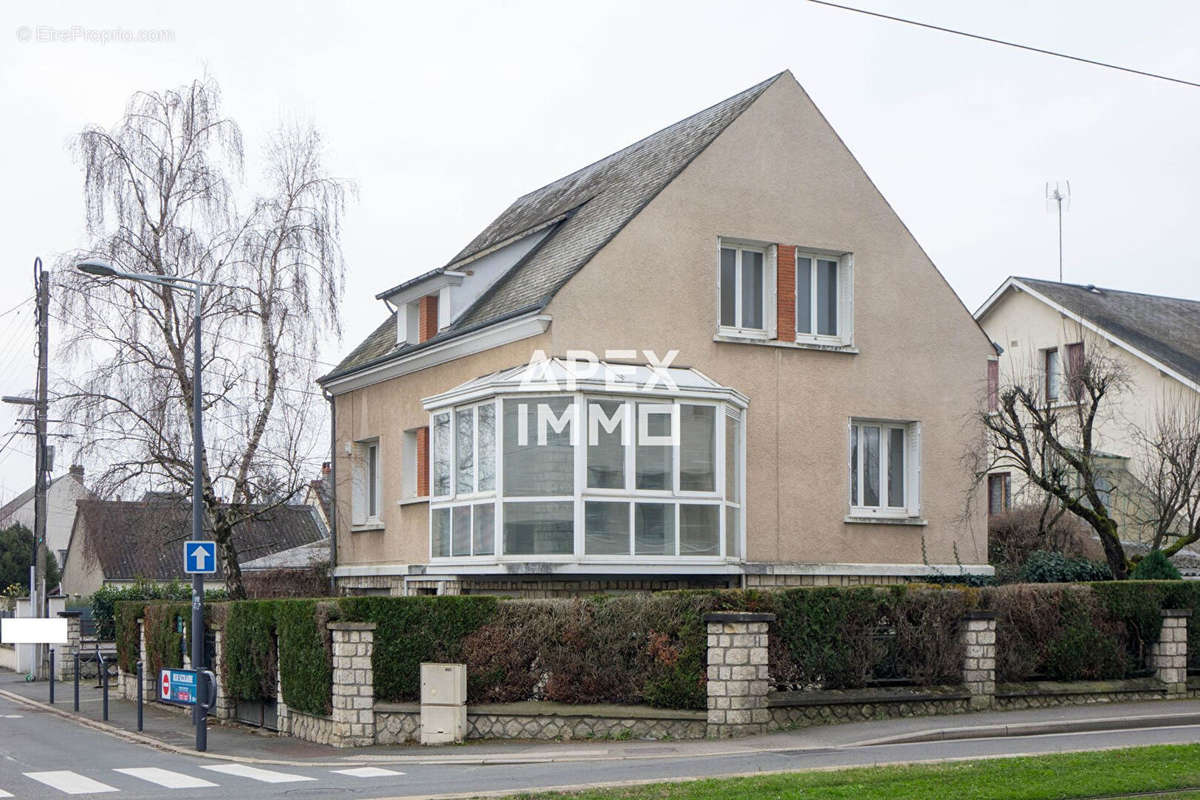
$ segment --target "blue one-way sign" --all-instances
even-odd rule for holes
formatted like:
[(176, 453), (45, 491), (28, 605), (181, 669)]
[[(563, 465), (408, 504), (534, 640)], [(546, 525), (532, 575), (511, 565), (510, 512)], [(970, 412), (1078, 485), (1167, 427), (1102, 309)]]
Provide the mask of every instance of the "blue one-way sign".
[(184, 545), (185, 572), (189, 574), (212, 574), (216, 572), (216, 543), (212, 541), (186, 541)]

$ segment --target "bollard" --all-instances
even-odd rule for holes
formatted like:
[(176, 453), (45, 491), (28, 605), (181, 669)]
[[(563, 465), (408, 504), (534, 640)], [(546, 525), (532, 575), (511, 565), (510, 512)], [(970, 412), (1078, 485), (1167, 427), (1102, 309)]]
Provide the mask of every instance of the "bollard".
[(108, 678), (107, 669), (102, 656), (99, 658), (99, 665), (101, 673), (102, 695), (102, 717), (104, 721), (108, 721), (109, 715)]
[(74, 701), (73, 710), (79, 713), (79, 689), (80, 667), (80, 655), (77, 648), (74, 654)]
[(138, 687), (137, 698), (137, 729), (139, 732), (143, 731), (143, 705), (144, 701), (143, 680), (143, 663), (139, 660), (137, 663), (137, 683)]
[(52, 646), (49, 650), (49, 702), (52, 706), (55, 702), (55, 650)]

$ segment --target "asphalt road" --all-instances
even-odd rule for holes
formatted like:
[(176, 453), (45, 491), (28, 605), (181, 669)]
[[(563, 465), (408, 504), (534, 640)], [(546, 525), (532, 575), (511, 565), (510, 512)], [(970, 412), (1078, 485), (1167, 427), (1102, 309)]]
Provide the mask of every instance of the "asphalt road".
[(0, 797), (33, 798), (98, 795), (115, 798), (239, 798), (380, 798), (529, 789), (662, 779), (1017, 754), (1046, 753), (1154, 744), (1200, 742), (1200, 726), (1188, 726), (923, 743), (744, 753), (699, 758), (667, 753), (646, 758), (594, 760), (532, 764), (493, 764), (478, 766), (439, 764), (392, 763), (348, 755), (343, 766), (250, 765), (160, 751), (88, 728), (59, 717), (0, 698)]

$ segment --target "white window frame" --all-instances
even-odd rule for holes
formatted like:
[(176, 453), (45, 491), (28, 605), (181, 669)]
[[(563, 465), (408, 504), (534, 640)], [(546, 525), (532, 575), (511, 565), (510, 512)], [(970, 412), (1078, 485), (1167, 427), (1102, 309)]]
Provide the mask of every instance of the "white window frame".
[[(776, 303), (777, 245), (750, 241), (720, 236), (718, 240), (716, 267), (717, 286), (716, 309), (719, 335), (730, 337), (767, 340), (776, 338)], [(742, 251), (757, 252), (763, 254), (763, 288), (762, 292), (763, 328), (749, 328), (741, 326), (742, 304)], [(735, 265), (734, 312), (736, 325), (724, 325), (721, 319), (721, 299), (723, 288), (721, 281), (721, 249), (732, 249), (736, 251)]]
[[(735, 409), (742, 426), (737, 457), (740, 466), (739, 501), (730, 503), (725, 497), (725, 427), (727, 416), (735, 410), (728, 402), (706, 398), (584, 392), (566, 392), (555, 394), (522, 395), (503, 392), (480, 402), (438, 408), (430, 414), (431, 432), (435, 415), (449, 413), (451, 421), (451, 494), (431, 499), (428, 544), (432, 563), (487, 563), (517, 561), (616, 563), (714, 563), (745, 559), (746, 499), (746, 410)], [(506, 497), (503, 492), (504, 401), (516, 399), (534, 400), (549, 396), (570, 398), (572, 405), (574, 491), (572, 495)], [(714, 487), (712, 491), (680, 491), (680, 446), (672, 447), (670, 488), (662, 490), (636, 489), (636, 431), (638, 402), (674, 407), (675, 428), (679, 425), (681, 405), (707, 406), (714, 408)], [(574, 538), (571, 554), (504, 555), (504, 504), (538, 502), (572, 502)], [(495, 409), (495, 490), (465, 495), (457, 493), (456, 411), (492, 403)], [(630, 438), (624, 449), (624, 487), (604, 489), (586, 487), (589, 402), (610, 400), (622, 403), (622, 425)], [(454, 506), (475, 506), (484, 502), (495, 503), (493, 554), (432, 557), (433, 515), (437, 510), (449, 509), (451, 550), (453, 546)], [(627, 502), (629, 510), (629, 549), (625, 554), (591, 555), (586, 553), (585, 502)], [(635, 555), (635, 504), (640, 502), (663, 503), (673, 506), (675, 539), (671, 555)], [(718, 509), (717, 555), (680, 555), (681, 505), (717, 505)], [(726, 551), (728, 506), (739, 508), (737, 537), (740, 556), (730, 556)], [(478, 417), (475, 411), (475, 463), (478, 470)], [(433, 492), (433, 444), (431, 439), (430, 485)], [(469, 539), (474, 550), (473, 530)]]
[[(378, 436), (353, 442), (351, 449), (352, 456), (351, 475), (352, 480), (351, 495), (351, 529), (379, 527), (382, 523), (382, 466), (380, 444)], [(372, 458), (374, 462), (374, 482), (370, 482)], [(372, 495), (374, 496), (374, 508), (370, 507)]]
[[(1042, 375), (1043, 390), (1046, 403), (1053, 405), (1058, 404), (1063, 400), (1064, 383), (1066, 379), (1063, 358), (1065, 349), (1055, 346), (1041, 349)], [(1051, 396), (1051, 376), (1050, 361), (1052, 353), (1057, 366), (1057, 375), (1054, 388), (1055, 392)]]
[[(810, 319), (814, 330), (810, 332), (794, 331), (796, 343), (835, 346), (850, 346), (853, 342), (853, 254), (824, 252), (820, 250), (796, 248), (794, 260), (795, 276), (794, 285), (798, 287), (800, 282), (799, 263), (801, 259), (810, 259), (809, 285)], [(817, 260), (834, 261), (838, 264), (837, 277), (838, 286), (837, 331), (834, 335), (816, 333), (819, 301), (817, 290), (818, 282)], [(796, 292), (794, 322), (798, 326), (799, 318), (799, 291)]]
[[(917, 518), (920, 513), (921, 443), (920, 422), (887, 420), (866, 418), (852, 418), (847, 426), (847, 443), (857, 442), (857, 487), (848, 487), (849, 517), (859, 519), (884, 518)], [(865, 473), (863, 456), (865, 437), (860, 433), (863, 426), (880, 428), (879, 466), (880, 481), (879, 486), (881, 506), (863, 506)], [(903, 506), (888, 506), (889, 484), (887, 470), (890, 442), (890, 435), (886, 432), (896, 429), (904, 431), (905, 462), (904, 467), (905, 494)], [(856, 441), (852, 431), (859, 426), (860, 432)], [(850, 470), (849, 446), (847, 452), (847, 474)], [(860, 501), (857, 506), (853, 502), (856, 497)]]

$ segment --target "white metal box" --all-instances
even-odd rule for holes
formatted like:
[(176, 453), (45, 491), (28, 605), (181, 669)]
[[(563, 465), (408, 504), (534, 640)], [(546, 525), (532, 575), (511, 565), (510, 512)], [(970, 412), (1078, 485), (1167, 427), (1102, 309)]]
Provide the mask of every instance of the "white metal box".
[(465, 740), (467, 728), (467, 710), (465, 705), (450, 706), (446, 705), (421, 705), (421, 744), (426, 745), (460, 743)]
[(466, 668), (465, 664), (422, 663), (420, 667), (421, 689), (421, 706), (431, 705), (436, 706), (465, 706), (467, 691)]

